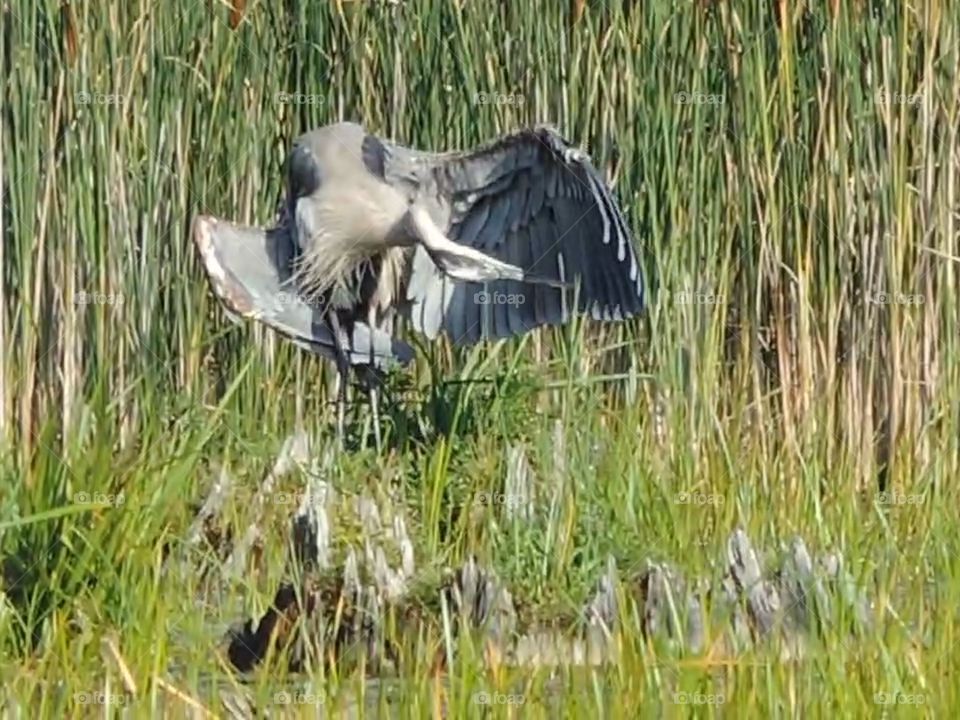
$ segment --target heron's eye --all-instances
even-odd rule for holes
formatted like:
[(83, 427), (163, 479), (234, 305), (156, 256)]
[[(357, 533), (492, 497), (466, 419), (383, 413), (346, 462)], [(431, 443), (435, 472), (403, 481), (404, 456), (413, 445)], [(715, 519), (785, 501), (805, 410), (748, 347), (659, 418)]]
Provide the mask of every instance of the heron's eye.
[(320, 165), (308, 148), (298, 145), (293, 148), (288, 157), (287, 173), (290, 192), (295, 197), (302, 197), (314, 193), (322, 183), (322, 174)]

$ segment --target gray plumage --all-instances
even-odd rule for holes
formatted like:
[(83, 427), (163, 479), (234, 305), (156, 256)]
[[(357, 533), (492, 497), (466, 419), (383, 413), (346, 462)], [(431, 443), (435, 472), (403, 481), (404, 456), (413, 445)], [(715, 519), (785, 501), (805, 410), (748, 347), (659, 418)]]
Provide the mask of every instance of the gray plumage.
[(425, 153), (381, 140), (351, 122), (314, 129), (296, 140), (287, 158), (287, 195), (276, 227), (265, 231), (203, 216), (197, 219), (193, 234), (216, 293), (232, 312), (266, 323), (304, 347), (337, 361), (342, 370), (351, 365), (385, 366), (393, 362), (407, 363), (413, 356), (410, 346), (392, 337), (396, 319), (401, 317), (430, 339), (444, 332), (456, 345), (518, 335), (540, 326), (565, 323), (576, 310), (599, 320), (620, 320), (639, 313), (643, 302), (642, 277), (630, 233), (615, 200), (588, 158), (549, 127), (523, 130), (467, 152)]

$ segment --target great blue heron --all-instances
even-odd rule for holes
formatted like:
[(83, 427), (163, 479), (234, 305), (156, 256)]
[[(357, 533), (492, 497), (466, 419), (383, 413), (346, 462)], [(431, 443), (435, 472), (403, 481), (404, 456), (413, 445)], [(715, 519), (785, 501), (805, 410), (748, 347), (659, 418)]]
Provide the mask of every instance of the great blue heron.
[[(339, 377), (337, 438), (343, 439), (347, 373), (351, 366), (378, 369), (395, 362), (406, 364), (414, 354), (409, 345), (392, 337), (396, 318), (405, 316), (416, 330), (433, 339), (443, 330), (457, 345), (522, 334), (538, 326), (565, 323), (575, 311), (603, 320), (620, 320), (640, 312), (643, 300), (642, 278), (629, 229), (610, 191), (585, 155), (548, 127), (522, 130), (469, 151), (444, 153), (422, 152), (386, 142), (353, 123), (337, 123), (310, 132), (296, 139), (286, 161), (286, 196), (275, 228), (260, 229), (202, 216), (195, 221), (194, 237), (216, 294), (231, 312), (269, 325), (303, 347), (336, 361)], [(371, 392), (374, 432), (380, 445), (375, 388)]]

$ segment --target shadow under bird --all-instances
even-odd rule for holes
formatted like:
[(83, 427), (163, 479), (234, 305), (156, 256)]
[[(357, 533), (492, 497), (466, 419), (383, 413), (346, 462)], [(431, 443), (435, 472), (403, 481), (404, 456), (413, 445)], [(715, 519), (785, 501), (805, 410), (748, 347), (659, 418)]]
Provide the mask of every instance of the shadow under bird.
[[(574, 313), (586, 313), (597, 320), (620, 320), (639, 313), (643, 304), (642, 276), (629, 229), (614, 198), (587, 156), (549, 127), (527, 128), (468, 151), (437, 153), (415, 150), (382, 140), (353, 123), (338, 123), (311, 131), (296, 139), (286, 161), (286, 195), (275, 228), (260, 229), (202, 215), (194, 221), (194, 238), (216, 294), (232, 314), (262, 322), (307, 349), (336, 362), (339, 376), (338, 438), (343, 439), (347, 376), (351, 366), (361, 371), (410, 362), (413, 348), (392, 335), (400, 317), (431, 340), (443, 332), (457, 345), (523, 334), (539, 326), (566, 323)], [(370, 389), (374, 431), (379, 445), (376, 389)]]

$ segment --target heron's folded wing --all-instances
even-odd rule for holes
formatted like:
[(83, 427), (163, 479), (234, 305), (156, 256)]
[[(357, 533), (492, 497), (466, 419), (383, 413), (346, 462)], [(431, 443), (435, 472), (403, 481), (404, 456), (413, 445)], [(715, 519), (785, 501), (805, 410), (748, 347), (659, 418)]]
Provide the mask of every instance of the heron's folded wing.
[[(438, 223), (454, 241), (521, 268), (527, 276), (579, 285), (576, 309), (598, 319), (617, 320), (637, 314), (643, 307), (642, 276), (628, 227), (612, 195), (588, 158), (547, 127), (522, 131), (472, 152), (431, 155), (387, 145), (385, 167), (386, 179), (398, 187), (406, 187), (415, 200), (432, 209)], [(518, 335), (537, 326), (564, 323), (573, 311), (574, 293), (541, 283), (503, 280), (488, 283), (464, 282), (442, 276), (421, 259), (420, 268), (414, 266), (408, 288), (409, 313), (415, 328), (431, 337), (443, 328), (456, 343), (467, 344), (484, 339)]]
[[(328, 358), (335, 358), (335, 344), (332, 330), (322, 319), (322, 309), (307, 301), (298, 291), (292, 279), (292, 263), (296, 250), (291, 236), (284, 227), (267, 230), (201, 216), (196, 219), (193, 234), (206, 271), (216, 294), (229, 311), (244, 318), (256, 320), (282, 333), (303, 347)], [(404, 343), (393, 340), (388, 334), (357, 321), (348, 340), (351, 364), (372, 364), (382, 368), (392, 362), (406, 363), (413, 357), (412, 349)]]

